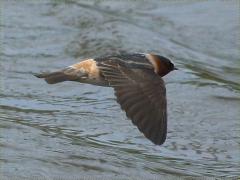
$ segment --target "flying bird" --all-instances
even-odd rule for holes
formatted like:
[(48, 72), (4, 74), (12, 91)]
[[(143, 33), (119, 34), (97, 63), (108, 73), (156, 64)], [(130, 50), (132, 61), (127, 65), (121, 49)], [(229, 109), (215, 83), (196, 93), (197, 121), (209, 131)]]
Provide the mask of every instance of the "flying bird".
[(47, 72), (34, 75), (39, 78), (44, 78), (48, 84), (54, 84), (66, 81), (76, 81), (82, 83), (86, 83), (101, 86), (105, 86), (114, 88), (117, 101), (120, 105), (122, 110), (126, 111), (126, 116), (131, 119), (133, 124), (137, 126), (140, 131), (150, 140), (156, 145), (160, 145), (165, 142), (167, 133), (167, 105), (166, 90), (164, 82), (162, 78), (164, 76), (170, 72), (177, 69), (174, 65), (168, 58), (154, 54), (135, 53), (133, 54), (124, 54), (112, 55), (90, 59), (86, 59), (58, 71), (49, 73)]

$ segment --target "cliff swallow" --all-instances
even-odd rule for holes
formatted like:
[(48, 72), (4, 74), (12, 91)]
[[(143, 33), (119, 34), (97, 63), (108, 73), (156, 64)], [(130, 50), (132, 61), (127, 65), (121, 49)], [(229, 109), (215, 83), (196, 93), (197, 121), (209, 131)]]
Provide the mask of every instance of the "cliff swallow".
[(126, 112), (127, 117), (131, 119), (133, 124), (137, 126), (140, 131), (150, 140), (157, 145), (163, 144), (166, 138), (167, 130), (167, 104), (165, 84), (162, 78), (163, 76), (176, 69), (171, 61), (163, 56), (152, 54), (143, 54), (137, 53), (135, 54), (127, 54), (115, 55), (84, 60), (56, 72), (48, 73), (35, 74), (36, 77), (45, 79), (48, 84), (53, 84), (65, 81), (76, 81), (81, 83), (85, 83), (102, 86), (113, 87), (117, 98), (117, 102), (120, 104), (122, 110)]

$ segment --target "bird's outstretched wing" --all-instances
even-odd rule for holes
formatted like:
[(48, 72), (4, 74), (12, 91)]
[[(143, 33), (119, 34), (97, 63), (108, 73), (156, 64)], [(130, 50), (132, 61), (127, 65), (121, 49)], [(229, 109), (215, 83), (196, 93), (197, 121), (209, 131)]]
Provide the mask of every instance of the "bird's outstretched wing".
[(166, 138), (167, 130), (167, 110), (166, 91), (164, 82), (161, 77), (156, 74), (151, 70), (142, 69), (138, 68), (128, 68), (123, 64), (113, 60), (101, 62), (98, 65), (102, 74), (104, 77), (114, 89), (117, 100), (121, 107), (126, 113), (127, 117), (131, 119), (134, 125), (136, 125), (141, 132), (149, 139), (155, 144), (159, 145), (163, 144)]

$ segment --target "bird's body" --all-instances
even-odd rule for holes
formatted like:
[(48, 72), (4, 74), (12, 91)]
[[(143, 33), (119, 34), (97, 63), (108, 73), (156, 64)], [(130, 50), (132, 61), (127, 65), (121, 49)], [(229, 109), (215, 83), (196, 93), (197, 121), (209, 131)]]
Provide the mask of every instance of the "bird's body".
[(165, 141), (167, 132), (167, 108), (166, 91), (164, 83), (161, 77), (173, 70), (176, 69), (170, 60), (162, 56), (151, 54), (143, 54), (137, 53), (135, 54), (125, 54), (108, 56), (84, 60), (59, 71), (48, 73), (37, 74), (36, 76), (40, 78), (44, 78), (49, 84), (53, 84), (65, 81), (76, 81), (81, 83), (85, 83), (102, 86), (113, 87), (117, 98), (117, 102), (121, 105), (121, 107), (126, 113), (126, 114), (144, 135), (154, 143), (160, 145)]

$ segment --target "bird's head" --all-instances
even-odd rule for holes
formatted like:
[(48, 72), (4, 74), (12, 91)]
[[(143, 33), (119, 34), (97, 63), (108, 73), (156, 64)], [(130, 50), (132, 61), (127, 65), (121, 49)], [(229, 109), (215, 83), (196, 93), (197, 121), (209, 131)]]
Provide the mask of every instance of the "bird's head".
[(164, 66), (162, 67), (168, 71), (169, 74), (169, 72), (174, 70), (178, 70), (174, 65), (168, 58), (158, 55), (156, 55), (158, 62), (159, 60), (159, 65)]
[(170, 72), (174, 70), (178, 70), (177, 69), (171, 61), (167, 58), (159, 55), (153, 54), (147, 54), (146, 56), (147, 58), (152, 64), (155, 70), (155, 74), (156, 73), (162, 77), (169, 73)]

